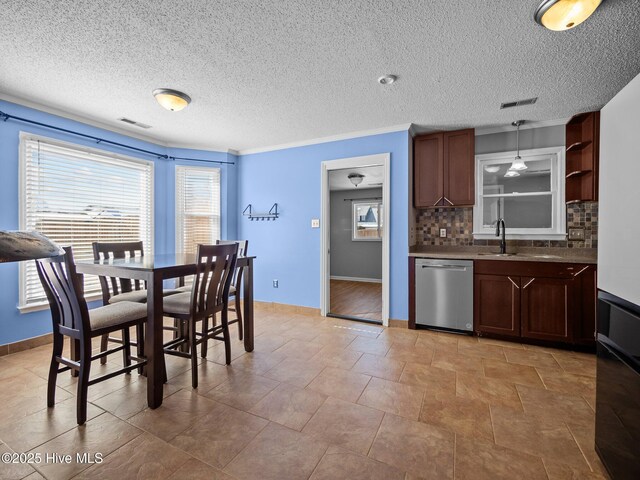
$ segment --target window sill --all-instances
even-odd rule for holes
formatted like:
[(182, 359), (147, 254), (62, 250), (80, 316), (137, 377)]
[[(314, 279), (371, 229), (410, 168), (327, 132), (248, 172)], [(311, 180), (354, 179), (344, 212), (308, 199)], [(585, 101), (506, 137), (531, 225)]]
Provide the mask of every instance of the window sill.
[[(513, 233), (509, 234), (506, 234), (506, 240), (549, 240), (560, 241), (567, 240), (567, 234), (562, 233), (558, 234), (548, 233), (530, 233), (522, 234)], [(494, 240), (500, 238), (491, 233), (475, 233), (474, 231), (473, 236), (474, 239), (483, 240)]]
[[(25, 305), (20, 305), (17, 307), (20, 313), (21, 314), (30, 313), (32, 312), (46, 310), (50, 308), (48, 301), (43, 301), (45, 302), (33, 303)], [(102, 300), (102, 294), (95, 294), (86, 297), (85, 299), (88, 303), (100, 300)]]

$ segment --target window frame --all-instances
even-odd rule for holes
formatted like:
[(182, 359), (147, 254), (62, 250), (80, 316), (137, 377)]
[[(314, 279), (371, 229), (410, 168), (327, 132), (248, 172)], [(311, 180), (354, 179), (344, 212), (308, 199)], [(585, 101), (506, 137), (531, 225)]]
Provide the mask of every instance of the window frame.
[[(149, 242), (144, 242), (145, 253), (152, 254), (154, 250), (155, 234), (155, 165), (154, 161), (124, 155), (110, 151), (91, 147), (84, 145), (57, 139), (25, 131), (19, 131), (19, 166), (18, 193), (19, 199), (18, 203), (19, 229), (24, 231), (27, 227), (27, 189), (26, 185), (27, 165), (27, 141), (38, 141), (63, 148), (69, 149), (87, 156), (96, 155), (120, 162), (135, 163), (150, 167), (149, 172), (149, 225), (150, 237)], [(38, 302), (27, 302), (25, 284), (27, 275), (25, 262), (20, 262), (19, 269), (19, 297), (17, 307), (21, 314), (34, 311), (45, 310), (49, 308), (48, 299)], [(98, 292), (94, 294), (84, 295), (87, 302), (102, 300), (102, 293)]]
[(180, 208), (182, 204), (181, 199), (178, 194), (179, 188), (178, 177), (179, 179), (178, 171), (181, 169), (185, 170), (209, 172), (213, 171), (217, 171), (218, 177), (218, 196), (217, 200), (218, 220), (219, 237), (222, 238), (222, 169), (219, 167), (214, 167), (198, 165), (175, 165), (175, 183), (174, 187), (175, 197), (175, 248), (177, 252), (183, 252), (184, 248), (183, 242), (184, 238), (183, 225), (184, 212)]
[[(525, 162), (532, 157), (551, 156), (551, 172), (552, 224), (551, 228), (510, 228), (506, 225), (506, 238), (511, 239), (566, 240), (565, 168), (565, 150), (564, 146), (555, 147), (521, 150), (520, 155)], [(473, 210), (473, 239), (495, 239), (495, 227), (484, 227), (483, 222), (484, 199), (483, 188), (484, 166), (488, 164), (500, 164), (511, 163), (516, 155), (516, 151), (504, 152), (475, 155), (476, 179), (476, 200)], [(522, 197), (531, 196), (523, 192)]]
[[(384, 215), (380, 215), (380, 211), (383, 207), (383, 202), (380, 200), (370, 201), (372, 200), (361, 199), (363, 200), (352, 200), (352, 216), (351, 223), (352, 241), (360, 241), (369, 242), (382, 241), (384, 224), (381, 224)], [(373, 205), (375, 204), (378, 210), (377, 225), (378, 234), (376, 237), (362, 238), (356, 237), (357, 225), (356, 215), (357, 205)]]

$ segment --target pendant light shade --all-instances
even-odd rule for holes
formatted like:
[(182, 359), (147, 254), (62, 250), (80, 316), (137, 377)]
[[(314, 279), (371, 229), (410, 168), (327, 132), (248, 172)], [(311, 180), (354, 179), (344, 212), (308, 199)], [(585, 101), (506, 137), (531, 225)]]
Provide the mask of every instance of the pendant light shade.
[(518, 171), (525, 170), (528, 168), (524, 161), (522, 160), (520, 156), (517, 156), (512, 164), (510, 168), (510, 170), (514, 170)]
[(159, 104), (164, 108), (171, 111), (180, 111), (190, 104), (191, 98), (185, 93), (175, 90), (163, 88), (153, 90), (153, 94)]
[(549, 29), (555, 31), (561, 31), (571, 29), (583, 22), (592, 15), (602, 2), (604, 0), (545, 0), (540, 5), (536, 11), (534, 17), (536, 22)]
[(507, 177), (507, 178), (520, 176), (520, 174), (517, 170), (510, 168), (505, 174), (504, 176)]
[(0, 231), (0, 263), (21, 261), (58, 256), (64, 254), (64, 250), (45, 236), (35, 231)]

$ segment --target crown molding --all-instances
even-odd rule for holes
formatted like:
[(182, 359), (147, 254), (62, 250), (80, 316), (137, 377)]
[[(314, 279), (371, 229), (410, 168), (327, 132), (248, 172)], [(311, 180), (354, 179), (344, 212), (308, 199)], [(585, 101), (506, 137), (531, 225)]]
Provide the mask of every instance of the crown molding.
[(345, 140), (369, 136), (402, 131), (409, 131), (412, 125), (409, 123), (394, 126), (358, 131), (348, 133), (322, 137), (300, 141), (263, 147), (239, 150), (237, 155), (246, 155), (273, 151), (293, 148), (325, 143), (336, 141)]
[[(520, 130), (549, 127), (553, 126), (564, 125), (571, 119), (569, 118), (563, 118), (552, 120), (525, 122), (520, 128)], [(478, 136), (498, 133), (515, 131), (515, 127), (509, 124), (510, 125), (504, 125), (489, 127), (481, 127), (475, 129), (475, 135)]]

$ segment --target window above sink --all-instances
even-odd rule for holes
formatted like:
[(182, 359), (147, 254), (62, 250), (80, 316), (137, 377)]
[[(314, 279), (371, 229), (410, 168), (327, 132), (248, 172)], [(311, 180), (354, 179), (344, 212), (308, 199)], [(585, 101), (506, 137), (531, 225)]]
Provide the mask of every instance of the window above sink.
[(476, 155), (476, 204), (474, 208), (474, 239), (495, 239), (495, 223), (498, 218), (505, 218), (507, 238), (514, 239), (531, 239), (564, 240), (566, 236), (565, 193), (564, 189), (565, 168), (564, 146), (521, 151), (520, 171), (513, 169), (516, 152), (506, 152)]

